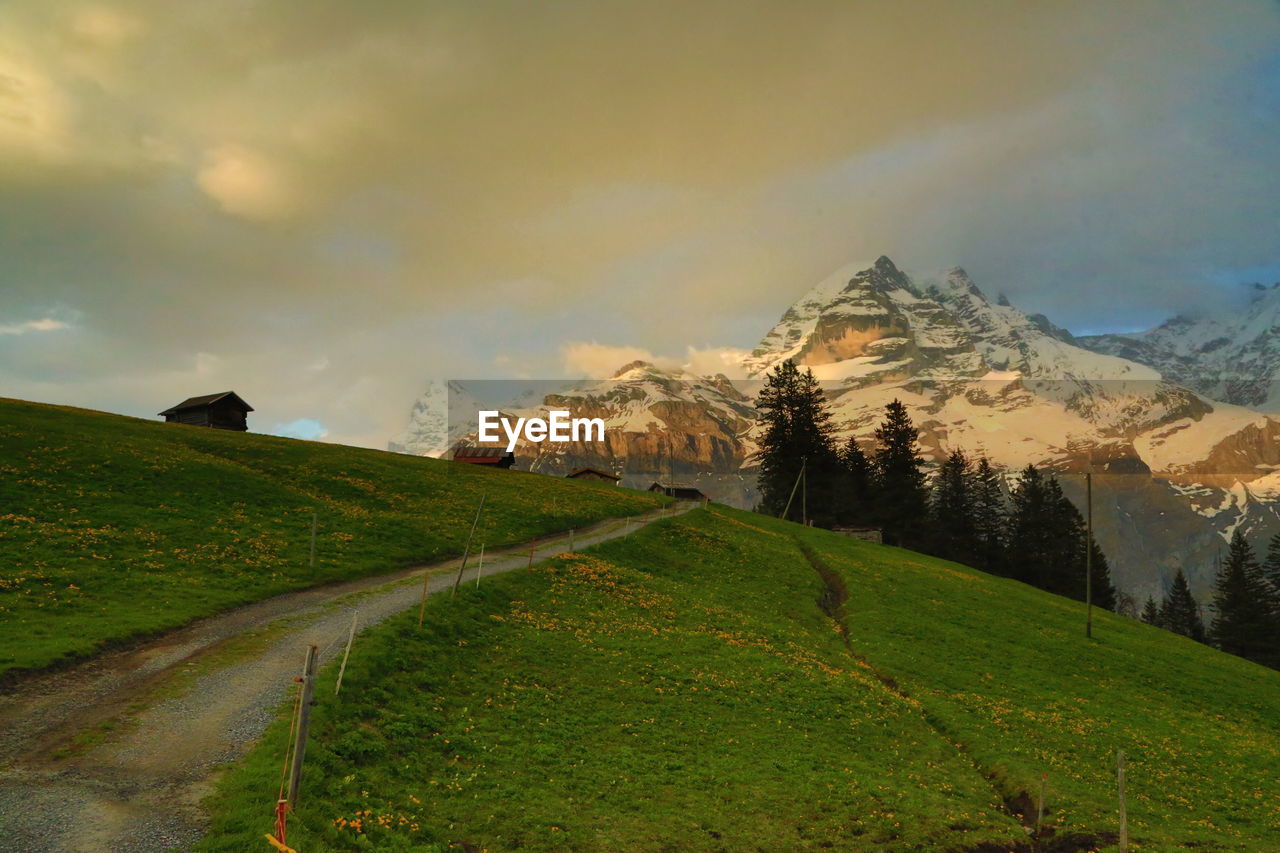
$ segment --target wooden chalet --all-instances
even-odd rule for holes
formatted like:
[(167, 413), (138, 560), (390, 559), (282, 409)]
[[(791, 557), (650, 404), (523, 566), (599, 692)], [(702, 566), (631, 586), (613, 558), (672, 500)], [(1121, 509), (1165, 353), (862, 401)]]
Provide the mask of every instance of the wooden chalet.
[(209, 427), (219, 429), (239, 431), (247, 431), (247, 413), (255, 410), (233, 391), (219, 393), (189, 398), (158, 414), (170, 422)]
[(503, 469), (509, 469), (514, 465), (515, 459), (514, 453), (507, 452), (504, 447), (471, 445), (460, 443), (453, 448), (450, 457), (453, 461), (490, 466)]
[(696, 487), (677, 484), (667, 484), (655, 482), (646, 490), (652, 492), (658, 492), (679, 500), (696, 501), (704, 501), (709, 498)]
[(832, 532), (854, 538), (879, 544), (883, 544), (883, 536), (882, 529), (878, 527), (858, 526), (836, 526), (831, 528)]
[(609, 483), (616, 484), (620, 483), (621, 478), (613, 474), (595, 468), (587, 467), (581, 467), (566, 475), (566, 478), (573, 479), (604, 482)]

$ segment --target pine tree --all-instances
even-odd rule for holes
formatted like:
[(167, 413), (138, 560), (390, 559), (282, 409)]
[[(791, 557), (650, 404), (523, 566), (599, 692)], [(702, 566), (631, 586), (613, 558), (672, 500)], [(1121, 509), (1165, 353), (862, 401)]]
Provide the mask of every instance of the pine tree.
[(973, 477), (973, 527), (978, 550), (974, 565), (985, 571), (1001, 574), (1006, 572), (1005, 547), (1007, 519), (1005, 505), (1005, 500), (998, 476), (987, 458), (983, 457), (978, 461)]
[(1013, 492), (1013, 508), (1010, 516), (1008, 557), (1012, 576), (1045, 590), (1081, 601), (1086, 599), (1086, 572), (1090, 559), (1092, 564), (1091, 587), (1093, 604), (1109, 610), (1116, 607), (1116, 592), (1111, 582), (1107, 560), (1097, 543), (1087, 536), (1083, 516), (1065, 496), (1056, 477), (1043, 477), (1034, 466), (1028, 466), (1021, 474)]
[(1199, 612), (1199, 607), (1191, 592), (1183, 572), (1179, 568), (1169, 592), (1165, 597), (1161, 610), (1162, 627), (1200, 642), (1205, 641), (1205, 630)]
[(1141, 616), (1141, 620), (1146, 624), (1158, 627), (1163, 627), (1163, 618), (1157, 605), (1153, 597), (1148, 597), (1143, 609)]
[(798, 520), (801, 505), (808, 505), (809, 515), (820, 523), (831, 523), (834, 519), (833, 506), (840, 467), (833, 446), (830, 413), (820, 386), (808, 368), (802, 374), (792, 361), (785, 361), (767, 377), (757, 402), (764, 428), (759, 450), (760, 470), (761, 507), (770, 514), (781, 515), (795, 492), (799, 476), (803, 468), (805, 494), (795, 496), (788, 516)]
[(1028, 465), (1020, 474), (1011, 493), (1011, 509), (1008, 525), (1008, 564), (1010, 576), (1039, 587), (1046, 573), (1046, 556), (1049, 546), (1048, 513), (1046, 509), (1045, 488), (1043, 477), (1033, 465)]
[(1280, 532), (1277, 532), (1269, 541), (1266, 559), (1263, 565), (1263, 572), (1266, 579), (1270, 584), (1273, 591), (1280, 595)]
[(838, 519), (840, 523), (860, 526), (872, 524), (871, 510), (872, 504), (872, 475), (871, 464), (857, 442), (856, 438), (851, 436), (841, 450), (839, 458), (842, 474), (837, 504)]
[(1219, 571), (1215, 583), (1214, 614), (1209, 631), (1210, 640), (1220, 650), (1262, 663), (1269, 662), (1273, 651), (1273, 644), (1268, 636), (1271, 620), (1266, 604), (1262, 571), (1249, 544), (1240, 531), (1236, 530), (1230, 543), (1227, 559)]
[(975, 563), (980, 550), (975, 527), (973, 476), (969, 461), (961, 449), (956, 449), (951, 452), (941, 466), (935, 478), (930, 509), (931, 528), (929, 545), (931, 552), (938, 556), (970, 565)]
[(923, 471), (924, 462), (919, 452), (918, 434), (903, 404), (896, 399), (886, 406), (886, 418), (875, 431), (879, 445), (874, 462), (874, 481), (877, 494), (876, 515), (887, 543), (918, 548), (925, 540), (928, 498)]

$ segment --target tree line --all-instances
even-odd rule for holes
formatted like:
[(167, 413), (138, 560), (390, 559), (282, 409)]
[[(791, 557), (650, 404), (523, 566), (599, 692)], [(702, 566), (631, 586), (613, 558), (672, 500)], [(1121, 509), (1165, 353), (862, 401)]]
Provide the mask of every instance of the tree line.
[(1149, 597), (1141, 615), (1143, 621), (1272, 668), (1280, 669), (1280, 532), (1271, 538), (1264, 561), (1260, 562), (1242, 532), (1238, 529), (1233, 533), (1226, 560), (1219, 566), (1215, 579), (1211, 621), (1206, 629), (1199, 605), (1190, 590), (1183, 572), (1179, 570), (1168, 592), (1159, 604)]
[(1007, 498), (999, 476), (986, 458), (971, 459), (962, 449), (952, 450), (929, 483), (916, 429), (904, 405), (896, 399), (886, 406), (885, 417), (875, 432), (876, 446), (870, 455), (852, 438), (838, 447), (826, 398), (813, 374), (786, 361), (767, 377), (757, 402), (763, 425), (759, 454), (762, 511), (823, 526), (869, 526), (881, 528), (884, 541), (1027, 582), (1042, 589), (1079, 600), (1084, 600), (1086, 567), (1091, 562), (1092, 599), (1100, 608), (1115, 609), (1116, 597), (1105, 556), (1086, 531), (1083, 517), (1064, 495), (1057, 478), (1030, 465), (1020, 473)]

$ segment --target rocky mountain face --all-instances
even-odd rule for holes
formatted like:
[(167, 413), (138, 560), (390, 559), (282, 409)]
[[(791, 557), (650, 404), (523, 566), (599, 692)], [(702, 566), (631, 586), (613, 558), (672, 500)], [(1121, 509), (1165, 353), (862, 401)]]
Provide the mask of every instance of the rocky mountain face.
[(1192, 319), (1178, 316), (1147, 332), (1083, 337), (1077, 341), (1081, 346), (1096, 352), (1110, 354), (1152, 367), (1168, 380), (1196, 391), (1212, 399), (1255, 408), (1270, 413), (1280, 412), (1280, 282), (1268, 288), (1255, 284), (1250, 302), (1244, 312), (1212, 314)]
[[(823, 382), (840, 439), (853, 436), (870, 451), (887, 402), (902, 399), (916, 424), (926, 453), (934, 463), (955, 447), (988, 458), (1011, 478), (1028, 463), (1057, 470), (1069, 497), (1083, 499), (1083, 471), (1093, 470), (1095, 529), (1121, 588), (1141, 598), (1159, 594), (1181, 568), (1201, 597), (1209, 590), (1216, 555), (1237, 526), (1258, 538), (1280, 527), (1280, 423), (1256, 410), (1230, 403), (1169, 375), (1160, 364), (1126, 357), (1119, 349), (1086, 338), (1089, 348), (1042, 316), (1026, 314), (1002, 301), (991, 301), (961, 268), (916, 282), (884, 256), (870, 264), (848, 265), (793, 303), (743, 363), (749, 381), (694, 376), (640, 362), (627, 365), (610, 378), (546, 395), (538, 404), (509, 407), (511, 415), (528, 415), (556, 408), (606, 420), (604, 443), (520, 445), (518, 466), (557, 475), (584, 465), (616, 472), (627, 485), (644, 487), (656, 479), (696, 484), (714, 498), (746, 507), (755, 503), (756, 415), (752, 403), (764, 375), (786, 359), (807, 367)], [(391, 449), (439, 446), (437, 422), (416, 406), (408, 440), (401, 438)], [(467, 429), (449, 428), (454, 440)]]

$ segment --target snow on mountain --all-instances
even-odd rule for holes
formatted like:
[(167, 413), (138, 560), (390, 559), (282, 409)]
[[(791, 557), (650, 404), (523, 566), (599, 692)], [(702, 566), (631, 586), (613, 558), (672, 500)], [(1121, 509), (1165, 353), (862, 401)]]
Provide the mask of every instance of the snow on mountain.
[(458, 382), (432, 379), (427, 382), (423, 393), (415, 402), (410, 412), (409, 423), (402, 434), (388, 442), (388, 449), (393, 452), (441, 458), (461, 437), (477, 429), (477, 421), (474, 414), (466, 418), (456, 418), (451, 424), (450, 411), (476, 413), (482, 408), (469, 391)]
[(1161, 373), (1165, 379), (1196, 391), (1212, 399), (1257, 408), (1265, 412), (1280, 413), (1280, 288), (1280, 283), (1269, 288), (1255, 285), (1254, 297), (1242, 312), (1222, 312), (1194, 318), (1177, 316), (1148, 331), (1130, 334), (1110, 334), (1079, 338), (1079, 345), (1100, 353), (1118, 356), (1147, 365)]
[[(1030, 463), (1057, 470), (1069, 497), (1083, 498), (1083, 470), (1110, 475), (1093, 480), (1099, 538), (1121, 586), (1141, 596), (1159, 593), (1178, 568), (1184, 571), (1199, 594), (1208, 588), (1215, 552), (1237, 527), (1256, 536), (1280, 527), (1280, 423), (1251, 408), (1219, 402), (1201, 386), (1191, 388), (1155, 359), (1128, 358), (1129, 347), (1077, 339), (1042, 316), (1027, 314), (1001, 300), (990, 301), (962, 268), (916, 282), (885, 256), (870, 264), (847, 265), (799, 297), (744, 361), (748, 381), (694, 375), (634, 361), (607, 380), (591, 381), (501, 408), (510, 415), (541, 416), (550, 408), (569, 409), (575, 417), (602, 417), (607, 425), (605, 443), (519, 445), (518, 466), (560, 476), (581, 465), (619, 473), (626, 485), (644, 487), (657, 478), (695, 482), (714, 498), (746, 507), (755, 504), (755, 454), (760, 425), (752, 402), (764, 377), (786, 359), (808, 368), (824, 385), (840, 440), (853, 436), (870, 451), (886, 404), (897, 398), (908, 406), (926, 455), (935, 463), (955, 447), (988, 458), (1010, 477)], [(1148, 352), (1163, 347), (1185, 360), (1217, 352), (1224, 326), (1201, 326), (1194, 336), (1180, 331), (1181, 321), (1142, 344)], [(409, 429), (391, 448), (446, 448), (450, 443), (425, 399), (415, 406)], [(1234, 328), (1259, 360), (1270, 358), (1268, 308), (1260, 306)], [(1280, 319), (1280, 298), (1267, 296)], [(448, 439), (466, 434), (449, 424)]]

